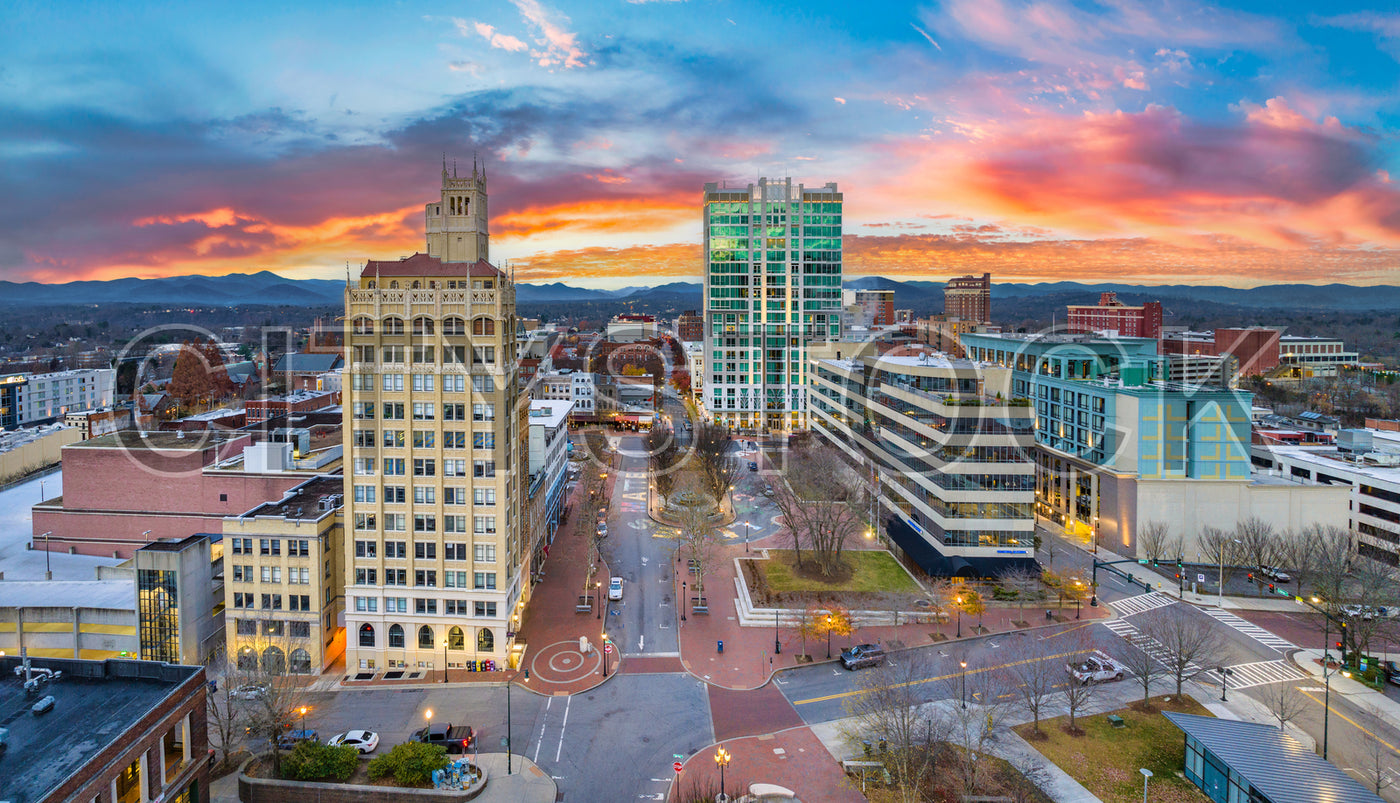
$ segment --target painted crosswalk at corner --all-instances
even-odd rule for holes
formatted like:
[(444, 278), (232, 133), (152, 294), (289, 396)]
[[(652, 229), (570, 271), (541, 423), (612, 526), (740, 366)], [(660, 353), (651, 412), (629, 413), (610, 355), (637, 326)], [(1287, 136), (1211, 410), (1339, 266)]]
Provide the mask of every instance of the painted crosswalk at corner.
[(1290, 650), (1296, 649), (1296, 645), (1236, 615), (1223, 610), (1206, 608), (1203, 612), (1225, 625), (1230, 627), (1254, 639), (1269, 648), (1285, 653)]
[(1229, 666), (1230, 674), (1227, 678), (1227, 685), (1232, 689), (1241, 689), (1281, 682), (1295, 681), (1307, 677), (1302, 671), (1281, 659), (1276, 660)]
[[(1104, 626), (1112, 632), (1140, 649), (1157, 662), (1169, 668), (1173, 666), (1173, 660), (1170, 652), (1165, 646), (1155, 639), (1142, 633), (1131, 624), (1121, 619), (1102, 622)], [(1195, 675), (1201, 671), (1200, 667), (1194, 663), (1189, 663), (1185, 669), (1188, 676)]]
[(1118, 613), (1120, 617), (1126, 617), (1174, 604), (1178, 600), (1161, 592), (1155, 591), (1108, 603), (1111, 608)]

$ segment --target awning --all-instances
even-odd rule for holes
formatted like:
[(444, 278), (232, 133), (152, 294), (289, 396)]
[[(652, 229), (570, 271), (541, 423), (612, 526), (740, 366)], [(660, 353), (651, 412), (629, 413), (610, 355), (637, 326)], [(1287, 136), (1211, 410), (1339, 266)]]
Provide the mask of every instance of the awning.
[(900, 516), (890, 516), (886, 523), (886, 531), (894, 541), (919, 567), (932, 576), (972, 578), (996, 576), (1008, 571), (1019, 570), (1040, 571), (1040, 565), (1032, 558), (1024, 556), (993, 557), (989, 556), (947, 556), (938, 551), (935, 545), (916, 530)]

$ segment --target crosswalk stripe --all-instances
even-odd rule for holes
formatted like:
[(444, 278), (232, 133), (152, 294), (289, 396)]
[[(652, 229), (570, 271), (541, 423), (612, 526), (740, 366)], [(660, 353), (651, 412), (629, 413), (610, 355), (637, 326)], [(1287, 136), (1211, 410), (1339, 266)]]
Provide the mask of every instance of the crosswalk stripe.
[(1122, 617), (1131, 616), (1176, 603), (1176, 599), (1163, 593), (1155, 591), (1108, 603)]
[(1296, 645), (1232, 613), (1218, 609), (1208, 609), (1203, 612), (1222, 623), (1252, 638), (1270, 648), (1283, 653), (1296, 648)]
[[(1140, 633), (1132, 624), (1120, 619), (1101, 622), (1105, 627), (1115, 634), (1138, 647), (1159, 663), (1170, 668), (1172, 664), (1170, 652), (1159, 642), (1155, 639)], [(1194, 663), (1187, 664), (1186, 671), (1190, 674), (1196, 674), (1202, 669)]]
[(1292, 681), (1307, 677), (1302, 671), (1280, 659), (1276, 660), (1237, 665), (1228, 667), (1231, 673), (1227, 678), (1227, 685), (1232, 689), (1241, 689), (1281, 682)]

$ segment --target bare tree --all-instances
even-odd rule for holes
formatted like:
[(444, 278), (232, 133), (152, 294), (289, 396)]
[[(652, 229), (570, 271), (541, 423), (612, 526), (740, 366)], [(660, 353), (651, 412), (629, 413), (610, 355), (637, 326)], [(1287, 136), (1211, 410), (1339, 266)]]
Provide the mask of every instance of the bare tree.
[(1185, 683), (1206, 672), (1214, 657), (1225, 647), (1226, 643), (1219, 630), (1203, 621), (1197, 612), (1181, 605), (1174, 605), (1166, 608), (1142, 627), (1142, 634), (1156, 641), (1162, 648), (1168, 677), (1174, 681), (1176, 696), (1181, 695)]
[(1136, 682), (1142, 689), (1142, 708), (1148, 710), (1152, 684), (1157, 681), (1171, 675), (1169, 667), (1152, 655), (1157, 649), (1152, 637), (1140, 632), (1119, 640), (1109, 649), (1114, 658), (1132, 673)]
[[(1367, 784), (1377, 795), (1396, 783), (1396, 756), (1392, 749), (1379, 738), (1363, 739), (1363, 760), (1359, 770), (1365, 779)], [(1369, 712), (1379, 720), (1386, 720), (1386, 715), (1371, 707)]]
[(1048, 651), (1043, 646), (1047, 642), (1023, 640), (1013, 652), (1007, 667), (1018, 706), (1032, 717), (1034, 734), (1041, 735), (1040, 723), (1041, 715), (1050, 708), (1050, 702), (1058, 693), (1057, 685), (1064, 680), (1064, 673), (1057, 660), (1046, 657)]
[(839, 570), (846, 542), (865, 527), (866, 483), (859, 482), (835, 449), (825, 446), (809, 446), (798, 449), (790, 462), (791, 467), (781, 482), (775, 483), (773, 498), (783, 515), (792, 536), (799, 566), (803, 561), (803, 544), (823, 575), (831, 576)]
[(846, 705), (849, 721), (848, 738), (868, 742), (884, 741), (886, 750), (880, 757), (895, 782), (892, 790), (894, 800), (911, 802), (923, 800), (922, 787), (934, 777), (939, 751), (932, 748), (947, 737), (948, 723), (936, 706), (926, 703), (924, 682), (937, 672), (925, 650), (906, 653), (898, 662), (888, 662), (858, 675), (858, 693), (848, 699)]
[(1280, 731), (1289, 722), (1301, 715), (1307, 708), (1310, 702), (1298, 692), (1294, 686), (1286, 683), (1265, 684), (1256, 690), (1256, 695), (1278, 722)]
[(1154, 520), (1145, 520), (1139, 523), (1137, 530), (1137, 542), (1141, 554), (1154, 563), (1165, 558), (1178, 558), (1179, 540), (1173, 537), (1168, 523)]
[(676, 468), (685, 455), (681, 450), (675, 436), (674, 429), (668, 421), (663, 419), (654, 423), (646, 435), (646, 442), (651, 478), (655, 484), (657, 492), (662, 498), (669, 496), (673, 489), (676, 477)]
[(716, 501), (721, 502), (730, 489), (741, 468), (740, 461), (732, 452), (732, 436), (728, 427), (715, 423), (699, 423), (693, 431), (692, 444), (692, 454), (705, 481), (706, 488)]
[(1044, 588), (1040, 574), (1034, 570), (1022, 569), (1004, 571), (997, 579), (1001, 586), (1015, 593), (1019, 621), (1015, 624), (1021, 627), (1028, 626), (1024, 614), (1024, 605), (1028, 602), (1034, 601), (1038, 602), (1044, 599)]
[(979, 774), (990, 743), (996, 740), (1006, 729), (1009, 718), (1016, 707), (1012, 697), (1008, 676), (1001, 671), (987, 670), (966, 674), (960, 679), (966, 682), (967, 688), (962, 696), (966, 701), (966, 706), (949, 707), (951, 726), (948, 739), (959, 747), (958, 755), (962, 778), (964, 795), (974, 794), (979, 788)]
[(1323, 527), (1317, 524), (1311, 524), (1296, 533), (1285, 533), (1281, 536), (1279, 563), (1292, 574), (1292, 580), (1297, 593), (1303, 595), (1309, 594), (1319, 561), (1318, 555)]
[(718, 531), (706, 512), (696, 507), (688, 507), (681, 512), (679, 527), (680, 551), (682, 556), (694, 564), (696, 575), (693, 587), (698, 596), (704, 591), (704, 578), (711, 565), (717, 546)]
[(1053, 569), (1055, 555), (1059, 550), (1060, 545), (1058, 537), (1053, 534), (1048, 534), (1043, 537), (1038, 534), (1035, 537), (1037, 554), (1044, 556), (1050, 568)]
[(1249, 517), (1238, 522), (1234, 532), (1239, 555), (1251, 570), (1258, 595), (1263, 596), (1263, 587), (1269, 581), (1260, 571), (1261, 567), (1274, 565), (1279, 562), (1280, 551), (1280, 538), (1271, 525), (1256, 517)]
[(242, 749), (245, 734), (244, 707), (233, 695), (236, 687), (233, 683), (237, 676), (224, 650), (220, 648), (210, 655), (206, 663), (207, 676), (217, 679), (215, 689), (207, 693), (207, 715), (210, 745), (215, 749), (219, 764), (223, 766), (229, 763), (230, 757)]
[(1400, 578), (1395, 567), (1372, 559), (1359, 557), (1352, 562), (1351, 577), (1357, 591), (1355, 598), (1362, 607), (1362, 615), (1352, 617), (1348, 630), (1356, 650), (1369, 654), (1371, 640), (1388, 622), (1388, 618), (1380, 614), (1380, 609), (1394, 607), (1397, 599), (1396, 591)]
[(1200, 554), (1212, 564), (1221, 567), (1218, 581), (1223, 588), (1224, 582), (1224, 567), (1232, 565), (1238, 554), (1238, 544), (1232, 532), (1209, 525), (1201, 526), (1197, 538)]
[[(1077, 717), (1097, 695), (1099, 686), (1091, 682), (1082, 682), (1074, 676), (1076, 662), (1060, 664), (1058, 671), (1058, 683), (1063, 685), (1065, 703), (1069, 719), (1067, 730), (1071, 735), (1078, 735), (1080, 731), (1077, 726)], [(1076, 632), (1072, 642), (1072, 651), (1077, 654), (1093, 652), (1093, 641), (1081, 630)]]
[(289, 659), (296, 650), (309, 648), (308, 639), (289, 635), (288, 622), (265, 615), (250, 618), (240, 617), (231, 624), (240, 632), (235, 642), (238, 650), (225, 681), (235, 687), (231, 697), (241, 709), (239, 714), (251, 741), (266, 740), (272, 748), (273, 770), (280, 778), (281, 756), (277, 739), (297, 722), (304, 699), (306, 677), (289, 674)]

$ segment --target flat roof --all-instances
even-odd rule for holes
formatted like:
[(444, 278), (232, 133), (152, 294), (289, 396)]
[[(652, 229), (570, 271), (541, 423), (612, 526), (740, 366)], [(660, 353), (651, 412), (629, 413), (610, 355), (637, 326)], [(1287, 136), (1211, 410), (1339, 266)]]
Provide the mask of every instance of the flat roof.
[(1170, 721), (1242, 776), (1273, 803), (1382, 803), (1382, 799), (1361, 785), (1336, 766), (1318, 756), (1311, 750), (1273, 725), (1247, 722), (1173, 712), (1162, 712)]
[(529, 422), (530, 426), (541, 425), (550, 428), (556, 428), (565, 422), (573, 407), (573, 402), (562, 400), (536, 400), (531, 402)]
[(281, 500), (264, 503), (235, 518), (264, 517), (276, 517), (288, 519), (317, 520), (328, 514), (332, 513), (343, 504), (343, 497), (330, 507), (323, 509), (318, 503), (322, 498), (332, 496), (344, 496), (344, 478), (339, 475), (319, 475), (304, 482), (289, 490)]
[(62, 679), (42, 685), (42, 694), (54, 696), (56, 705), (51, 713), (34, 717), (27, 709), (37, 698), (28, 697), (23, 690), (23, 678), (15, 675), (14, 667), (21, 665), (18, 657), (0, 658), (0, 710), (19, 713), (18, 717), (6, 717), (5, 727), (9, 730), (4, 762), (12, 770), (6, 773), (3, 792), (6, 799), (21, 803), (43, 799), (65, 780), (88, 769), (87, 764), (110, 745), (125, 738), (128, 730), (169, 698), (191, 676), (202, 674), (202, 668), (120, 659), (97, 661), (32, 659), (32, 666), (62, 671)]
[(1254, 447), (1264, 449), (1280, 457), (1285, 457), (1333, 472), (1348, 472), (1371, 479), (1400, 484), (1400, 467), (1353, 462), (1342, 459), (1341, 454), (1334, 444), (1320, 444), (1314, 443), (1293, 445), (1271, 444), (1253, 444)]
[(136, 604), (135, 584), (130, 578), (109, 580), (63, 580), (43, 581), (7, 580), (0, 583), (0, 607), (78, 607), (135, 610)]
[(67, 448), (104, 449), (151, 449), (196, 451), (245, 436), (236, 432), (232, 434), (214, 430), (205, 430), (190, 432), (121, 430), (71, 444)]

